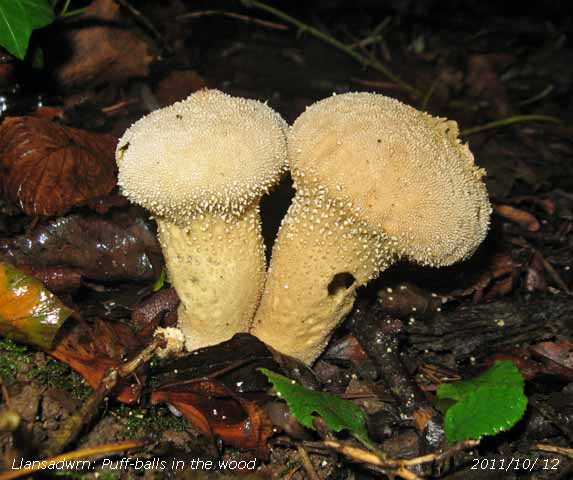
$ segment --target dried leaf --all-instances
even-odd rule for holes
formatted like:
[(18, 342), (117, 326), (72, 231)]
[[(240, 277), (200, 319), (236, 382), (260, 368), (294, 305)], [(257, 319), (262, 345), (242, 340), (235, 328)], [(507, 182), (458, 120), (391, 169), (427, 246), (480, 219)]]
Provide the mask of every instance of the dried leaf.
[(27, 215), (61, 215), (74, 206), (83, 204), (94, 197), (105, 195), (111, 192), (116, 183), (116, 167), (114, 153), (116, 141), (112, 136), (95, 134), (69, 127), (65, 127), (49, 121), (32, 117), (9, 117), (0, 126), (0, 166), (2, 173), (2, 193), (12, 202), (18, 205)]
[(543, 342), (530, 347), (530, 350), (539, 356), (551, 361), (558, 365), (568, 369), (573, 373), (573, 342), (569, 340), (563, 340), (560, 342)]
[(0, 334), (8, 336), (16, 340), (38, 346), (45, 349), (50, 348), (58, 331), (63, 323), (72, 312), (56, 297), (44, 288), (39, 281), (26, 275), (9, 264), (0, 264)]
[(149, 66), (153, 59), (146, 42), (135, 34), (123, 23), (119, 4), (111, 0), (94, 0), (86, 9), (83, 14), (68, 23), (69, 29), (65, 34), (67, 43), (71, 49), (71, 55), (63, 65), (55, 71), (56, 78), (63, 88), (91, 86), (122, 83), (133, 77), (146, 77), (149, 72)]
[[(89, 385), (94, 389), (98, 386), (107, 369), (121, 364), (125, 358), (140, 350), (143, 344), (128, 326), (121, 324), (97, 320), (93, 325), (80, 321), (65, 329), (58, 338), (58, 342), (55, 347), (47, 352), (55, 358), (67, 364), (85, 378)], [(138, 400), (141, 392), (142, 382), (138, 377), (138, 381), (134, 381), (127, 385), (123, 382), (117, 392), (118, 400), (125, 403), (132, 403)]]

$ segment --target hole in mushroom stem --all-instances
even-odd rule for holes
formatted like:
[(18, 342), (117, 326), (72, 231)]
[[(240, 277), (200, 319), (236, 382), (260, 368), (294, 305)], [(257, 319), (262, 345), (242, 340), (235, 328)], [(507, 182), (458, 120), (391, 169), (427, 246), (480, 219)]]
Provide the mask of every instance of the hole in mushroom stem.
[(329, 296), (336, 295), (339, 291), (343, 289), (345, 290), (349, 288), (354, 284), (356, 280), (352, 274), (348, 272), (342, 272), (334, 275), (332, 279), (327, 288)]

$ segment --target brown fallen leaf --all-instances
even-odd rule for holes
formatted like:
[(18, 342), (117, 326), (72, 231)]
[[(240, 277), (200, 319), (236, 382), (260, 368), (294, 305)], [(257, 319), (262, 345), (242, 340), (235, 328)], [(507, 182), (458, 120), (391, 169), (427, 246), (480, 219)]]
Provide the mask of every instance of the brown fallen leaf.
[(133, 311), (131, 317), (131, 322), (138, 331), (139, 335), (147, 337), (151, 336), (156, 327), (160, 325), (165, 326), (173, 326), (177, 320), (177, 311), (180, 301), (177, 293), (174, 288), (168, 288), (158, 292), (139, 304)]
[(238, 395), (218, 381), (211, 379), (199, 379), (177, 386), (171, 386), (167, 389), (159, 389), (154, 391), (151, 397), (152, 403), (168, 403), (181, 412), (187, 420), (206, 435), (219, 437), (227, 444), (236, 447), (256, 450), (258, 456), (264, 458), (268, 456), (267, 445), (267, 440), (273, 432), (273, 425), (265, 411), (253, 401), (248, 401)]
[(56, 294), (70, 292), (76, 290), (81, 287), (81, 273), (76, 269), (64, 267), (54, 267), (36, 268), (25, 265), (17, 265), (18, 269), (42, 282), (47, 289)]
[(531, 232), (537, 232), (540, 228), (540, 222), (530, 213), (509, 205), (494, 205), (494, 211), (499, 215), (525, 228)]
[(55, 76), (62, 89), (73, 87), (85, 88), (108, 84), (120, 84), (133, 77), (146, 77), (149, 72), (149, 66), (154, 58), (146, 41), (138, 36), (124, 24), (119, 4), (111, 0), (94, 0), (81, 15), (71, 19), (62, 27), (65, 33), (65, 40), (71, 51), (71, 55), (64, 64), (55, 69)]
[(170, 74), (161, 80), (157, 86), (155, 94), (160, 104), (164, 106), (169, 105), (184, 99), (190, 94), (207, 86), (203, 78), (195, 70), (172, 70)]
[[(46, 351), (50, 355), (68, 365), (82, 376), (92, 388), (97, 388), (107, 369), (122, 364), (125, 358), (140, 350), (143, 346), (141, 341), (128, 326), (120, 323), (107, 322), (97, 319), (92, 325), (81, 320), (77, 320), (63, 330), (58, 337), (58, 341), (53, 349)], [(122, 384), (117, 392), (117, 400), (126, 403), (132, 403), (138, 400), (142, 389), (142, 377), (136, 377), (131, 384)]]
[(0, 127), (0, 180), (2, 193), (8, 200), (17, 205), (28, 215), (38, 215), (51, 216), (63, 214), (73, 207), (85, 203), (94, 197), (106, 195), (112, 191), (116, 184), (115, 146), (118, 140), (110, 136), (90, 133), (85, 131), (60, 125), (51, 121), (32, 117), (8, 117)]
[(530, 346), (530, 350), (537, 355), (571, 371), (573, 375), (573, 342), (569, 340), (563, 340), (559, 342), (542, 342), (538, 344)]
[(74, 214), (61, 218), (46, 221), (35, 228), (31, 233), (0, 240), (0, 260), (17, 265), (27, 265), (34, 268), (57, 267), (68, 267), (78, 270), (84, 278), (105, 282), (130, 281), (152, 281), (158, 278), (162, 268), (161, 251), (155, 235), (139, 208), (131, 208), (113, 211), (105, 218), (98, 215), (84, 215)]
[(282, 370), (265, 344), (250, 334), (236, 334), (233, 338), (217, 345), (200, 349), (164, 365), (153, 372), (151, 401), (169, 403), (182, 413), (188, 421), (208, 435), (216, 435), (228, 444), (242, 448), (255, 449), (260, 456), (266, 455), (266, 440), (272, 433), (272, 423), (259, 404), (272, 399), (266, 393), (269, 387), (267, 378), (258, 370), (262, 367), (278, 371)]

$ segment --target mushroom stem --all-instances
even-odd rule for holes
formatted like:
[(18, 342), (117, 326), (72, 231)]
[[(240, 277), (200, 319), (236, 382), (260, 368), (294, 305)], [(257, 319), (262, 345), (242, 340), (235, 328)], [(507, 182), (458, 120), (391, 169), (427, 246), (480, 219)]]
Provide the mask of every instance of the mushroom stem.
[(200, 218), (193, 219), (188, 225), (182, 226), (163, 219), (157, 219), (159, 238), (166, 261), (167, 270), (181, 300), (178, 312), (178, 323), (185, 336), (185, 348), (190, 351), (198, 348), (216, 344), (229, 339), (236, 333), (248, 331), (260, 299), (264, 283), (265, 267), (264, 247), (261, 231), (259, 207), (255, 204), (239, 217), (225, 220), (219, 215), (205, 214)]
[(261, 303), (252, 326), (251, 333), (281, 352), (311, 364), (325, 348), (334, 329), (350, 311), (354, 303), (356, 289), (375, 277), (396, 260), (393, 241), (379, 234), (371, 233), (365, 225), (354, 219), (341, 202), (329, 199), (323, 189), (299, 188), (283, 221), (274, 247), (266, 284)]

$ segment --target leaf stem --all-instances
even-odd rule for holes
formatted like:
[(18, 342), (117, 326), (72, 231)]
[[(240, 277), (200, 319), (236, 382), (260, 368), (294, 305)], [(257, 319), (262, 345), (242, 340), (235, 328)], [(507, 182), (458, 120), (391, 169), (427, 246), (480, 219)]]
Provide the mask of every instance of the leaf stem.
[(494, 129), (518, 123), (539, 121), (537, 122), (546, 122), (558, 124), (561, 123), (559, 119), (555, 117), (544, 115), (531, 114), (529, 115), (517, 115), (494, 121), (478, 126), (465, 129), (460, 132), (460, 136), (465, 136), (476, 133)]
[(404, 90), (417, 97), (421, 97), (423, 95), (420, 90), (406, 82), (386, 68), (383, 64), (374, 58), (369, 58), (364, 56), (359, 53), (351, 46), (346, 45), (330, 35), (299, 20), (276, 8), (266, 4), (258, 0), (240, 0), (243, 5), (247, 8), (255, 8), (266, 12), (298, 28), (299, 33), (307, 33), (329, 44), (343, 52), (358, 62), (378, 72), (399, 86)]

